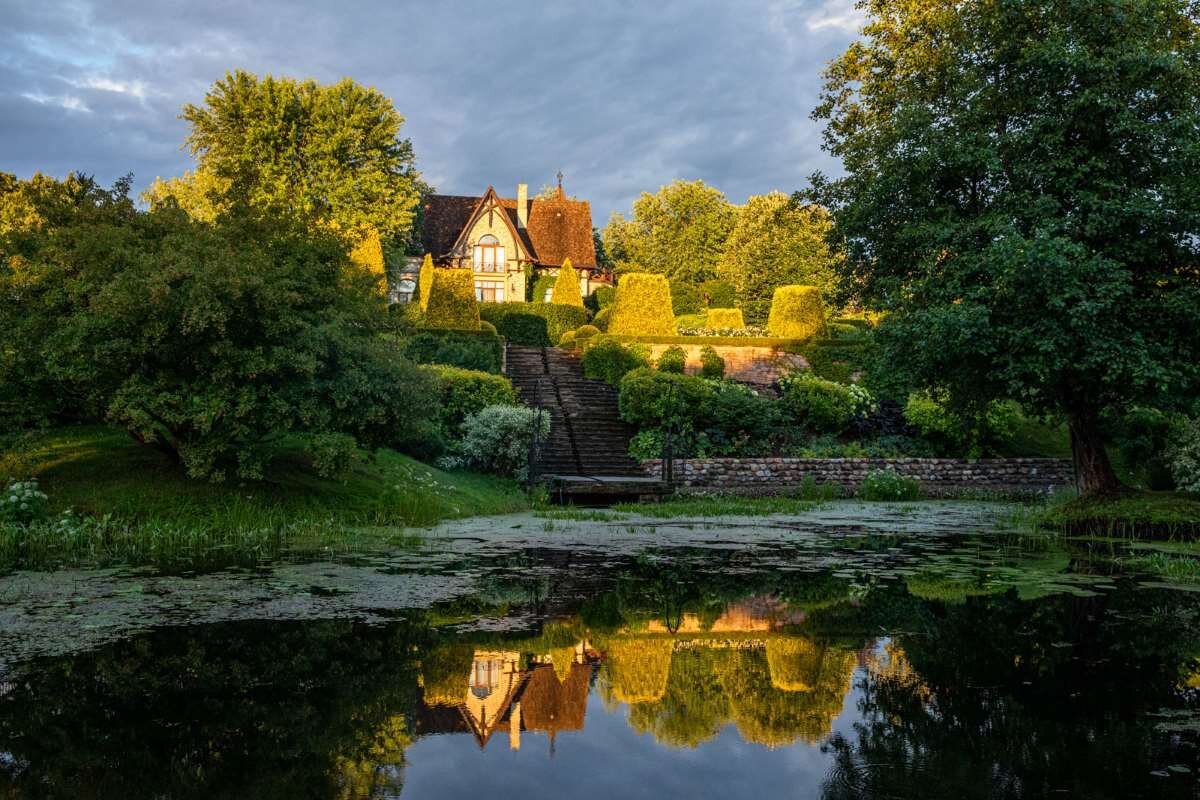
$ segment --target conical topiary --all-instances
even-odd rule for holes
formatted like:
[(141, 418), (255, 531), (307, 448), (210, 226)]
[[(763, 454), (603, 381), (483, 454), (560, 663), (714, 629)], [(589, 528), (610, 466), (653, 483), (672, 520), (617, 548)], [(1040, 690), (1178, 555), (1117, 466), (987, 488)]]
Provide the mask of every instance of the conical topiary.
[(578, 275), (568, 257), (563, 263), (553, 287), (551, 298), (551, 303), (583, 307), (584, 303), (580, 289)]
[(423, 311), (427, 310), (434, 280), (434, 268), (431, 255), (427, 253), (424, 257), (419, 273), (417, 290), (418, 300)]

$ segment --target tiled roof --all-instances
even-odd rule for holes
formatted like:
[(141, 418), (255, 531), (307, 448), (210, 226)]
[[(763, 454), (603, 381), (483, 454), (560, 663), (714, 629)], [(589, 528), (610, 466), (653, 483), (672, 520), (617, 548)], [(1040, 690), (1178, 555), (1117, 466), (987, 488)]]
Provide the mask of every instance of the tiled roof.
[[(528, 226), (523, 232), (517, 224), (517, 202), (511, 198), (499, 198), (501, 206), (505, 209), (514, 228), (521, 234), (524, 244), (539, 265), (558, 267), (568, 256), (576, 268), (595, 269), (596, 263), (589, 202), (566, 199), (560, 194), (557, 198), (528, 200)], [(422, 247), (437, 259), (448, 255), (481, 199), (477, 197), (433, 194), (424, 197)]]

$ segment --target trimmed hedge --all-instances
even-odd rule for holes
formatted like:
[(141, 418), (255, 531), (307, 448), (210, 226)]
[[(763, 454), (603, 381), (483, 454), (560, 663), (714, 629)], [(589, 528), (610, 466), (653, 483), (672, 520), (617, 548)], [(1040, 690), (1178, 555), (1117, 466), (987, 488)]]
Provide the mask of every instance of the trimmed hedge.
[(498, 374), (501, 370), (503, 347), (503, 340), (493, 333), (478, 330), (422, 329), (403, 341), (403, 352), (406, 357), (419, 364), (443, 364)]
[(517, 395), (509, 379), (501, 375), (440, 364), (432, 364), (420, 367), (434, 378), (440, 403), (439, 420), (448, 434), (456, 437), (465, 418), (491, 405), (518, 405)]
[(825, 314), (819, 288), (812, 286), (793, 286), (781, 286), (774, 291), (767, 327), (769, 333), (774, 336), (797, 338), (808, 338), (823, 332), (825, 327)]
[(646, 273), (632, 273), (621, 277), (618, 287), (607, 329), (614, 333), (638, 335), (672, 335), (676, 333), (670, 286), (665, 276)]
[(846, 340), (828, 339), (811, 339), (796, 349), (808, 362), (813, 373), (820, 377), (842, 383), (849, 383), (854, 372), (865, 372), (874, 350), (874, 342), (869, 339)]
[(600, 330), (593, 325), (586, 324), (575, 330), (575, 335), (577, 339), (586, 339), (600, 334)]
[(429, 299), (432, 289), (435, 268), (432, 261), (431, 255), (427, 253), (424, 257), (418, 276), (417, 289), (417, 296), (422, 312), (426, 311), (428, 307)]
[[(633, 335), (609, 333), (602, 334), (602, 338), (627, 343), (696, 345), (729, 346), (756, 346), (781, 348), (791, 352), (802, 352), (801, 348), (807, 344), (806, 340), (798, 339), (773, 337), (735, 336)], [(857, 342), (845, 342), (844, 344), (860, 344)]]
[(591, 323), (602, 332), (607, 332), (609, 320), (612, 312), (612, 306), (607, 306), (601, 308), (595, 315)]
[(550, 303), (486, 303), (480, 304), (480, 316), (494, 325), (499, 333), (512, 343), (533, 346), (549, 346), (559, 341), (564, 333), (588, 323), (590, 317), (584, 307)]
[(584, 307), (583, 298), (579, 286), (579, 277), (568, 257), (563, 263), (553, 286), (551, 304), (557, 304)]
[(736, 308), (710, 308), (707, 314), (705, 325), (710, 329), (723, 330), (739, 328), (744, 328), (745, 324), (741, 310)]
[(425, 327), (430, 328), (466, 330), (478, 329), (480, 320), (479, 304), (476, 299), (473, 274), (469, 270), (455, 269), (440, 269), (434, 271), (429, 301), (426, 311)]

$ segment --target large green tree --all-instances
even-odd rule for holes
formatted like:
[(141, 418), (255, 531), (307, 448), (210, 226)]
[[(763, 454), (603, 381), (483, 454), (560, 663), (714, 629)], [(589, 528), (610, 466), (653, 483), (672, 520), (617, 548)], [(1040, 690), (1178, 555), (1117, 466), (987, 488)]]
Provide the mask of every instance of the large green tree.
[(790, 284), (816, 285), (824, 292), (833, 286), (835, 252), (831, 249), (828, 239), (830, 224), (828, 213), (818, 206), (801, 202), (779, 192), (752, 197), (738, 211), (736, 223), (727, 241), (719, 268), (721, 278), (735, 287), (741, 307), (748, 312), (747, 317), (758, 323), (764, 322), (775, 288)]
[(698, 180), (693, 182), (677, 181), (663, 187), (655, 194), (643, 193), (633, 204), (631, 217), (627, 219), (617, 211), (611, 217), (603, 233), (603, 243), (618, 272), (651, 272), (695, 283), (715, 277), (727, 238), (734, 225), (736, 210), (720, 191)]
[(1063, 413), (1069, 424), (1079, 489), (1090, 494), (1119, 489), (1100, 434), (1100, 413), (1137, 403), (1168, 407), (1194, 396), (1200, 382), (1200, 48), (1198, 3), (1181, 0), (865, 0), (859, 4), (869, 17), (863, 37), (830, 65), (816, 118), (826, 120), (825, 147), (845, 165), (844, 178), (814, 180), (814, 197), (834, 213), (836, 239), (846, 247), (841, 286), (869, 306), (892, 312), (879, 337), (894, 369), (901, 370), (916, 384), (947, 391), (958, 403), (969, 405), (1007, 396), (1038, 412)]
[(411, 143), (399, 135), (404, 120), (387, 97), (375, 89), (359, 85), (348, 78), (331, 85), (269, 76), (262, 78), (239, 70), (214, 83), (202, 105), (187, 104), (181, 115), (192, 127), (185, 143), (199, 163), (196, 171), (183, 179), (154, 186), (148, 194), (152, 201), (168, 194), (178, 195), (185, 209), (203, 208), (205, 199), (217, 208), (236, 202), (290, 216), (306, 224), (322, 224), (356, 237), (373, 228), (387, 241), (402, 241), (411, 227), (422, 184), (415, 168)]
[(170, 454), (193, 476), (217, 480), (230, 477), (261, 478), (272, 459), (296, 445), (305, 447), (318, 471), (328, 474), (343, 466), (356, 447), (398, 446), (428, 423), (434, 407), (432, 381), (401, 356), (398, 345), (379, 335), (391, 327), (383, 300), (376, 291), (376, 276), (350, 261), (339, 237), (241, 206), (213, 223), (199, 222), (173, 206), (142, 213), (129, 201), (127, 179), (108, 191), (77, 175), (60, 182), (38, 176), (29, 181), (0, 180), (0, 207), (25, 209), (0, 225), (0, 416), (20, 424), (54, 415), (106, 420), (125, 428), (136, 440)]

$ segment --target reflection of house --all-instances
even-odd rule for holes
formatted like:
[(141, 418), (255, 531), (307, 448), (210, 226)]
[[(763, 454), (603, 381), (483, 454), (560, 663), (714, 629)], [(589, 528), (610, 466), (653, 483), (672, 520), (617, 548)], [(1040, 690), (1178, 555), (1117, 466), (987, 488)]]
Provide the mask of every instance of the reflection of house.
[(461, 695), (453, 700), (444, 693), (427, 692), (424, 705), (417, 717), (418, 733), (442, 733), (471, 732), (482, 749), (497, 731), (507, 731), (511, 749), (520, 749), (522, 731), (540, 731), (550, 735), (551, 743), (559, 731), (582, 731), (592, 669), (587, 660), (588, 647), (581, 642), (576, 648), (564, 650), (572, 660), (570, 664), (532, 663), (522, 669), (522, 655), (509, 651), (475, 651), (468, 672), (461, 675)]
[[(554, 275), (567, 257), (581, 276), (581, 292), (587, 296), (597, 285), (610, 283), (610, 279), (602, 273), (596, 262), (589, 202), (568, 199), (559, 183), (556, 193), (544, 198), (528, 198), (527, 184), (517, 184), (517, 198), (500, 198), (491, 186), (481, 197), (430, 194), (423, 199), (422, 246), (437, 266), (473, 270), (477, 300), (493, 302), (524, 301), (534, 272)], [(411, 281), (414, 276), (408, 275), (401, 279)], [(410, 288), (405, 299), (411, 299)], [(547, 298), (531, 298), (541, 302)]]
[(775, 597), (765, 596), (730, 604), (716, 620), (707, 621), (694, 614), (683, 614), (677, 626), (672, 630), (660, 620), (652, 620), (647, 623), (646, 631), (650, 633), (673, 633), (682, 635), (704, 633), (741, 633), (766, 632), (779, 629), (786, 625), (801, 624), (805, 618), (805, 612), (789, 608)]

